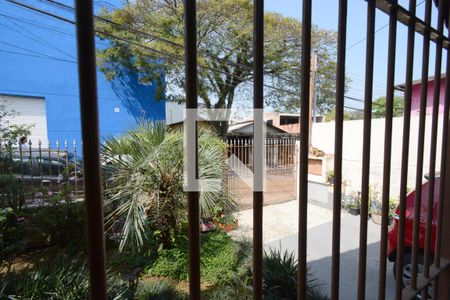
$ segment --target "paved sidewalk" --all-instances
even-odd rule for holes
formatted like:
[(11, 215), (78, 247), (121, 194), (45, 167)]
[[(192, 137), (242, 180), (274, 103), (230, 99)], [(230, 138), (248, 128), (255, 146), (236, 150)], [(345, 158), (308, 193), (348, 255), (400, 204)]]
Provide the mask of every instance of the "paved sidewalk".
[[(264, 192), (264, 201), (265, 205), (268, 205), (290, 201), (296, 198), (296, 179), (294, 173), (288, 173), (284, 174), (268, 174), (266, 177), (266, 192)], [(236, 178), (230, 182), (231, 193), (232, 193), (241, 210), (252, 208), (253, 198), (253, 192), (244, 182)]]
[[(298, 231), (298, 215), (299, 207), (297, 200), (276, 204), (263, 206), (263, 240), (265, 244), (273, 242), (297, 233)], [(253, 209), (246, 209), (248, 210), (243, 210), (238, 213), (239, 225), (238, 229), (231, 232), (231, 236), (235, 238), (252, 238), (253, 218)], [(309, 203), (308, 208), (308, 229), (332, 221), (332, 211), (328, 209), (315, 205)]]
[[(308, 248), (308, 263), (321, 284), (324, 292), (329, 293), (331, 282), (332, 211), (332, 210), (308, 203), (308, 220), (307, 224)], [(287, 250), (298, 254), (298, 201), (294, 200), (280, 204), (264, 206), (263, 211), (263, 240), (266, 248)], [(359, 244), (359, 216), (353, 216), (344, 211), (341, 215), (341, 224), (340, 299), (356, 299), (357, 291)], [(373, 223), (369, 220), (368, 229), (367, 269), (366, 278), (366, 299), (378, 299), (378, 290), (380, 235), (380, 226)], [(243, 237), (252, 238), (252, 208), (238, 213), (239, 228), (231, 233), (233, 237), (238, 239)], [(388, 262), (387, 273), (386, 299), (393, 299), (395, 283), (392, 273), (392, 263)]]

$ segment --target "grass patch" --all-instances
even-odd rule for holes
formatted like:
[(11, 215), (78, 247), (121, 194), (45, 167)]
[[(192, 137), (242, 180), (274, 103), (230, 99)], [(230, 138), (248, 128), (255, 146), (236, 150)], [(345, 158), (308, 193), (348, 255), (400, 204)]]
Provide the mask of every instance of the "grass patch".
[[(231, 279), (237, 273), (241, 270), (247, 258), (247, 251), (243, 251), (244, 244), (233, 241), (225, 232), (220, 231), (216, 231), (202, 235), (201, 242), (201, 275), (202, 281), (212, 285), (221, 284)], [(163, 249), (159, 251), (158, 257), (153, 265), (147, 269), (147, 274), (153, 276), (159, 276), (168, 277), (177, 280), (188, 280), (188, 265), (189, 259), (187, 243), (183, 243), (172, 249)]]

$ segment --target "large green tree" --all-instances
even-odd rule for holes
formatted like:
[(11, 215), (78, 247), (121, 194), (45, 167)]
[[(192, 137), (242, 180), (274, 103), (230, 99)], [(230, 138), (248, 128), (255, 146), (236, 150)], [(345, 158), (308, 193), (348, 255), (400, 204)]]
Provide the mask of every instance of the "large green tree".
[[(97, 28), (107, 34), (100, 36), (109, 40), (109, 47), (99, 51), (99, 62), (101, 70), (111, 79), (130, 70), (159, 83), (161, 92), (159, 96), (168, 100), (184, 102), (184, 35), (183, 0), (137, 0), (127, 2), (123, 8), (111, 11), (103, 10), (101, 16), (114, 22), (98, 21)], [(252, 36), (253, 32), (253, 5), (251, 0), (199, 0), (197, 5), (198, 21), (197, 27), (199, 75), (198, 82), (200, 99), (206, 108), (232, 108), (237, 98), (249, 101), (251, 97), (251, 85), (253, 78)], [(301, 22), (268, 11), (265, 15), (265, 56), (264, 67), (266, 87), (265, 96), (266, 104), (279, 110), (289, 111), (298, 110), (299, 104), (301, 49)], [(320, 29), (314, 26), (312, 34), (312, 48), (317, 49), (318, 59), (317, 84), (319, 114), (328, 111), (334, 102), (334, 72), (336, 64), (336, 32)], [(218, 125), (221, 135), (225, 137), (228, 125), (225, 121)]]
[[(372, 113), (374, 118), (384, 118), (386, 114), (386, 96), (382, 96), (373, 101), (372, 108)], [(400, 96), (395, 96), (393, 100), (393, 115), (394, 117), (398, 117), (403, 116), (404, 104), (404, 98)]]

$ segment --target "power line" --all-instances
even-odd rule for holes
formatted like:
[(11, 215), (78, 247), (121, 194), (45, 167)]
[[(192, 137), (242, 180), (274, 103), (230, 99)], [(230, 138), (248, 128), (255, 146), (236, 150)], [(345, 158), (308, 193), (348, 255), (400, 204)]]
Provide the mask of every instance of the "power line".
[(28, 33), (28, 35), (8, 25), (1, 23), (0, 24), (1, 25), (11, 30), (39, 43), (43, 45), (59, 52), (71, 58), (76, 59), (75, 57), (60, 49), (54, 45), (46, 41), (40, 37), (30, 32), (18, 24), (11, 20), (8, 20), (27, 33)]
[[(41, 55), (37, 55), (25, 53), (13, 51), (8, 50), (0, 49), (0, 52), (7, 53), (7, 54), (20, 55), (25, 56), (38, 58), (45, 59), (60, 61), (61, 59), (54, 57), (46, 57)], [(77, 63), (75, 62), (71, 62), (66, 60), (62, 60), (62, 61), (64, 62)]]
[[(367, 40), (367, 37), (365, 37), (346, 48), (346, 52), (347, 51), (353, 48), (359, 44)], [(375, 34), (387, 27), (389, 26), (389, 23), (388, 23), (379, 28), (375, 31)], [(423, 1), (417, 4), (416, 7), (417, 7), (424, 3), (426, 1), (424, 0)]]
[[(159, 40), (184, 49), (184, 45), (179, 44), (164, 38), (157, 36), (153, 34), (146, 33), (112, 21), (103, 17), (95, 16), (95, 18), (99, 20), (113, 25), (118, 26), (126, 30), (130, 30), (142, 35), (145, 35)], [(49, 3), (49, 4), (66, 10), (72, 12), (74, 11), (74, 8), (68, 5), (59, 2), (54, 0), (40, 0), (38, 1)], [(272, 86), (266, 85), (264, 86), (273, 89), (293, 95), (298, 96), (298, 95), (291, 92)], [(297, 83), (289, 79), (284, 78), (280, 76), (276, 79), (287, 81), (292, 84), (297, 84)], [(345, 97), (351, 100), (359, 101), (360, 102), (365, 102), (361, 99), (357, 99), (353, 97)], [(213, 71), (224, 73), (222, 71), (213, 69), (211, 67), (203, 66)], [(223, 59), (207, 54), (212, 58), (222, 61), (224, 61)], [(244, 68), (248, 68), (250, 67), (240, 64), (236, 64)], [(139, 44), (134, 42), (127, 40), (130, 44)], [(109, 36), (119, 38), (110, 34), (106, 34)], [(230, 64), (235, 64), (227, 61), (226, 62)], [(175, 58), (179, 60), (180, 56)], [(229, 73), (225, 75), (234, 75)], [(144, 46), (140, 44), (136, 46)], [(164, 55), (163, 52), (159, 54)], [(118, 38), (124, 40), (126, 39)], [(151, 47), (145, 46), (149, 48)]]
[(76, 61), (71, 61), (64, 59), (55, 57), (41, 53), (37, 51), (32, 50), (19, 46), (3, 41), (0, 40), (0, 43), (11, 47), (19, 49), (25, 51), (42, 56), (44, 58), (56, 60), (64, 61), (72, 63), (76, 63)]
[[(111, 38), (125, 42), (135, 46), (143, 48), (156, 53), (164, 57), (172, 59), (184, 61), (183, 58), (172, 54), (168, 54), (152, 48), (111, 34), (96, 30), (97, 33), (102, 34)], [(30, 9), (34, 11), (57, 19), (71, 24), (75, 26), (75, 22), (66, 18), (50, 13), (51, 12), (41, 10), (32, 6), (27, 5), (13, 0), (7, 0), (7, 1), (25, 8)], [(244, 79), (229, 73), (214, 69), (210, 67), (199, 64), (199, 67), (208, 69), (208, 70), (226, 75), (235, 77), (235, 79), (243, 80)], [(264, 85), (265, 87), (296, 96), (299, 96), (295, 93), (272, 86), (268, 85)], [(346, 98), (360, 102), (364, 102), (364, 100), (355, 98), (354, 97), (344, 96)], [(357, 110), (357, 108), (347, 107), (348, 108)], [(49, 1), (56, 2), (51, 0), (44, 0)]]

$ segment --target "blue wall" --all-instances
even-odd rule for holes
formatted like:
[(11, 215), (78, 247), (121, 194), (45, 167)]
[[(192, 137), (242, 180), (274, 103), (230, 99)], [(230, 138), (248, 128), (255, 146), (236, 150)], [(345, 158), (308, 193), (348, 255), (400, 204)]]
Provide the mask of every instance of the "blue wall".
[[(78, 82), (76, 51), (75, 30), (73, 25), (51, 18), (4, 1), (0, 1), (0, 94), (43, 97), (46, 102), (48, 137), (51, 142), (68, 140), (70, 145), (75, 140), (81, 140)], [(139, 84), (135, 73), (109, 82), (99, 70), (97, 74), (100, 117), (100, 132), (102, 138), (119, 134), (144, 117), (153, 120), (165, 120), (165, 103), (154, 99), (156, 84), (152, 86)], [(73, 13), (64, 11), (35, 0), (28, 0), (23, 2), (68, 18), (73, 19)], [(105, 47), (106, 41), (97, 40), (97, 47)], [(73, 0), (61, 0), (60, 2), (73, 6)], [(109, 0), (108, 3), (118, 4), (119, 0)]]

